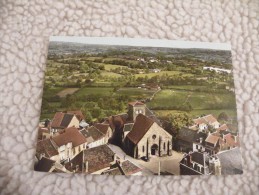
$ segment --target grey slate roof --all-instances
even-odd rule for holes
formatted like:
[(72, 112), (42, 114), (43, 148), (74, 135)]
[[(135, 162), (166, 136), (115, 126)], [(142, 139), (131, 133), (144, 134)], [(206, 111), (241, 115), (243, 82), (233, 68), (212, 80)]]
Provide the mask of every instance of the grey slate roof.
[(221, 163), (222, 175), (228, 175), (241, 174), (243, 173), (242, 168), (242, 158), (241, 153), (239, 148), (236, 148), (222, 152), (219, 152), (217, 155)]

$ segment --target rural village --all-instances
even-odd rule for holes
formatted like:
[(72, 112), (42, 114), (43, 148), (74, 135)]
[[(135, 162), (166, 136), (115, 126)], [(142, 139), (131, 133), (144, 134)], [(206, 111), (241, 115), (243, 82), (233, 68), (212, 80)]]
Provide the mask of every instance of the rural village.
[(64, 51), (57, 53), (60, 42), (55, 44), (49, 51), (43, 96), (41, 117), (39, 125), (37, 145), (35, 160), (35, 170), (45, 172), (76, 173), (114, 175), (217, 175), (242, 174), (242, 167), (235, 104), (234, 86), (231, 66), (227, 57), (218, 61), (214, 59), (201, 59), (205, 53), (210, 57), (223, 55), (216, 52), (210, 54), (207, 50), (197, 56), (197, 54), (188, 55), (177, 50), (176, 54), (164, 55), (162, 51), (137, 51), (127, 48), (119, 50), (108, 48), (103, 51), (98, 48), (94, 48), (86, 54), (81, 53), (86, 49), (80, 45), (73, 46), (76, 50), (71, 53), (68, 46), (63, 45)]
[[(148, 109), (144, 103), (136, 101), (128, 103), (128, 113), (121, 114), (107, 117), (102, 123), (96, 123), (90, 126), (85, 120), (85, 118), (80, 110), (63, 112), (57, 112), (51, 121), (47, 120), (40, 124), (36, 154), (37, 162), (35, 166), (35, 170), (49, 172), (61, 172), (84, 173), (116, 175), (148, 175), (152, 174), (179, 175), (204, 175), (238, 174), (242, 173), (242, 168), (239, 164), (238, 156), (239, 138), (238, 134), (233, 131), (232, 127), (225, 124), (220, 124), (214, 116), (208, 115), (194, 119), (192, 126), (180, 128), (178, 136), (174, 143), (172, 135), (162, 128), (159, 119)], [(229, 167), (231, 161), (233, 168)]]

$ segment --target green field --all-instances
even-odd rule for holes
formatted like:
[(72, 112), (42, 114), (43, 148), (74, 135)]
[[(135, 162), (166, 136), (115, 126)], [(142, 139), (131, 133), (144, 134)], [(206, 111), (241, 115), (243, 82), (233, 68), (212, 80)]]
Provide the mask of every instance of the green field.
[[(89, 121), (98, 120), (113, 114), (125, 112), (128, 101), (145, 101), (147, 106), (161, 117), (171, 113), (176, 113), (189, 112), (194, 118), (203, 114), (214, 114), (215, 116), (224, 111), (230, 116), (236, 116), (235, 101), (234, 93), (225, 90), (225, 86), (233, 87), (228, 77), (220, 74), (213, 74), (207, 71), (201, 71), (202, 67), (210, 63), (196, 60), (187, 56), (182, 59), (172, 58), (169, 56), (151, 53), (132, 52), (111, 50), (103, 55), (101, 53), (95, 54), (80, 54), (56, 56), (50, 58), (47, 62), (47, 69), (45, 77), (45, 88), (43, 96), (44, 101), (48, 103), (43, 109), (41, 118), (47, 117), (51, 118), (56, 111), (64, 111), (70, 109), (83, 109), (86, 115), (93, 115)], [(149, 85), (156, 84), (162, 87), (160, 91), (146, 89), (138, 87), (143, 84)], [(150, 62), (150, 58), (157, 58), (155, 63)], [(156, 73), (152, 72), (155, 68), (162, 70)], [(146, 60), (141, 62), (136, 59), (143, 58)], [(122, 67), (122, 71), (115, 70)], [(142, 74), (137, 74), (140, 72), (145, 72)]]
[(189, 76), (187, 77), (192, 76), (194, 75), (190, 73), (183, 73), (179, 71), (160, 71), (162, 72), (152, 73), (154, 72), (149, 73), (137, 74), (134, 76), (137, 78), (141, 77), (145, 77), (147, 76), (149, 78), (156, 76), (162, 76), (166, 74), (169, 76), (180, 75), (178, 74), (182, 73), (182, 76)]
[(187, 103), (191, 105), (192, 109), (186, 112), (190, 113), (194, 116), (211, 113), (217, 115), (224, 111), (231, 116), (236, 116), (235, 102), (235, 98), (232, 93), (218, 94), (209, 93), (203, 92), (196, 92), (184, 90), (175, 90), (165, 89), (167, 90), (162, 90), (156, 94), (153, 100), (147, 104), (148, 107), (156, 112), (160, 115), (165, 115), (171, 113), (180, 113), (185, 111), (180, 108)]
[(106, 71), (102, 71), (101, 74), (103, 76), (117, 78), (122, 76), (123, 75), (111, 72)]
[(65, 88), (59, 87), (50, 87), (52, 88), (47, 88), (49, 89), (45, 90), (44, 91), (43, 97), (47, 97), (45, 98), (51, 97), (57, 95), (57, 93), (58, 93), (64, 89)]
[(142, 88), (120, 88), (116, 93), (121, 95), (125, 95), (129, 96), (133, 98), (136, 98), (140, 96), (144, 98), (148, 98), (153, 95), (153, 93), (157, 92), (154, 90), (146, 90)]
[(107, 96), (112, 93), (113, 89), (114, 88), (104, 87), (84, 87), (80, 89), (75, 93), (76, 96), (80, 98), (81, 97), (85, 96), (86, 95), (99, 95), (100, 97), (103, 96)]
[(183, 104), (188, 94), (188, 92), (184, 91), (165, 90), (164, 90), (160, 90), (155, 96), (152, 101), (147, 104), (151, 109), (158, 107), (161, 107), (165, 108), (173, 106), (177, 106)]
[(125, 68), (125, 66), (117, 65), (109, 64), (101, 63), (97, 63), (95, 64), (104, 65), (106, 71), (110, 71), (115, 69), (118, 68)]
[[(188, 112), (193, 118), (200, 117), (202, 115), (212, 114), (213, 115), (216, 117), (218, 117), (219, 114), (223, 112), (225, 112), (229, 117), (234, 118), (235, 118), (237, 113), (236, 113), (235, 109), (221, 109), (217, 110), (193, 110), (189, 112)], [(165, 116), (169, 114), (175, 114), (184, 113), (184, 111), (174, 110), (156, 110), (154, 111), (157, 115), (158, 116)]]

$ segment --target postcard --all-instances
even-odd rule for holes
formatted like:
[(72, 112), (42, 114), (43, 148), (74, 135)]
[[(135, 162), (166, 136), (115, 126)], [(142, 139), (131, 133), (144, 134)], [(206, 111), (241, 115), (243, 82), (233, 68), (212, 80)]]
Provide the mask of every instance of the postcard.
[(242, 174), (242, 160), (240, 150), (240, 137), (238, 129), (233, 71), (230, 45), (225, 43), (215, 43), (143, 39), (92, 37), (75, 37), (55, 36), (50, 38), (45, 73), (41, 112), (38, 129), (38, 134), (34, 170), (43, 172), (74, 173), (109, 175), (225, 175)]

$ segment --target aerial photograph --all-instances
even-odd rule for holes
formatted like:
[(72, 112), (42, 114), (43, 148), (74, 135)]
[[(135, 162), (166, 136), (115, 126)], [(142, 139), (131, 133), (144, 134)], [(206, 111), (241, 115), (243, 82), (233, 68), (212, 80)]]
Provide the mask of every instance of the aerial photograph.
[(66, 37), (51, 37), (49, 45), (46, 63), (41, 112), (39, 121), (34, 170), (43, 172), (64, 173), (75, 173), (109, 175), (226, 175), (243, 174), (240, 146), (237, 116), (232, 61), (230, 48), (224, 45), (209, 43), (183, 42), (175, 44), (171, 41), (161, 41), (164, 45), (158, 41), (146, 40), (141, 44), (139, 40), (131, 39), (109, 39)]

